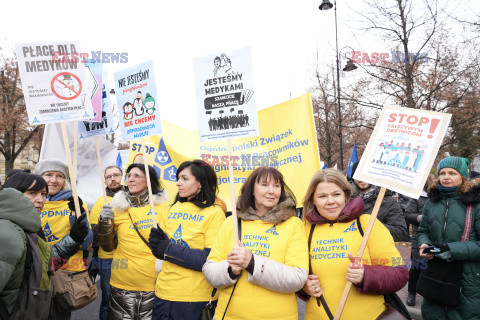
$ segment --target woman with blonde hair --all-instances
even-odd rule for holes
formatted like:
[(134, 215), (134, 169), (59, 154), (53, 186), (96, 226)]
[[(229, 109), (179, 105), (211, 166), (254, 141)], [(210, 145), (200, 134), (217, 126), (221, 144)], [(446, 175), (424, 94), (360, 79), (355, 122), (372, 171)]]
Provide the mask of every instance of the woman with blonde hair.
[(422, 312), (423, 319), (480, 319), (480, 187), (468, 179), (468, 159), (453, 156), (442, 159), (437, 166), (438, 180), (429, 188), (428, 199), (423, 208), (422, 216), (418, 232), (418, 240), (420, 256), (428, 259), (428, 268), (422, 270), (417, 287), (418, 292), (423, 295)]
[(309, 239), (309, 251), (312, 274), (308, 275), (308, 280), (298, 294), (301, 299), (307, 301), (305, 315), (305, 319), (328, 319), (326, 313), (322, 308), (317, 306), (316, 300), (309, 297), (323, 297), (334, 315), (347, 281), (354, 284), (355, 290), (351, 290), (347, 303), (342, 314), (343, 319), (375, 319), (387, 310), (383, 294), (393, 293), (401, 289), (406, 284), (408, 277), (408, 270), (404, 267), (396, 267), (392, 266), (393, 259), (399, 259), (400, 255), (395, 247), (393, 239), (387, 228), (379, 220), (375, 223), (362, 258), (359, 262), (353, 257), (358, 251), (362, 238), (361, 230), (367, 225), (371, 215), (363, 215), (363, 200), (360, 196), (351, 200), (352, 188), (343, 174), (333, 168), (316, 172), (311, 181), (304, 199), (305, 225), (305, 232)]

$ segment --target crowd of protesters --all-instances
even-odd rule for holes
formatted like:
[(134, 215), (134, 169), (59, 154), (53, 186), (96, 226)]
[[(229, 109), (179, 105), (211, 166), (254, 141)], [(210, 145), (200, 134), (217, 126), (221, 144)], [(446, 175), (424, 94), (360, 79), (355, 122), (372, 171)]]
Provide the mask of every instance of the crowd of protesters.
[[(468, 170), (468, 160), (458, 157), (447, 157), (438, 163), (436, 176), (430, 175), (419, 200), (403, 198), (402, 207), (390, 191), (386, 192), (362, 258), (355, 258), (379, 192), (379, 187), (356, 179), (350, 179), (335, 169), (326, 169), (314, 173), (300, 206), (280, 171), (272, 167), (260, 167), (253, 171), (242, 186), (236, 204), (238, 231), (224, 203), (218, 196), (217, 176), (212, 167), (200, 160), (186, 161), (177, 170), (177, 195), (170, 200), (154, 168), (135, 163), (125, 169), (126, 186), (122, 186), (123, 169), (111, 165), (105, 170), (106, 196), (99, 197), (90, 212), (79, 196), (77, 208), (70, 186), (69, 170), (66, 164), (56, 159), (44, 159), (36, 165), (34, 174), (17, 170), (9, 174), (0, 192), (0, 319), (8, 318), (16, 312), (16, 304), (21, 293), (27, 254), (26, 234), (38, 235), (38, 247), (51, 248), (52, 270), (41, 275), (48, 278), (58, 270), (66, 270), (72, 274), (83, 272), (90, 265), (90, 275), (100, 277), (102, 293), (99, 319), (153, 319), (157, 320), (240, 319), (298, 319), (298, 298), (306, 302), (305, 319), (327, 319), (335, 314), (347, 282), (354, 284), (342, 315), (342, 319), (379, 319), (399, 310), (407, 320), (410, 316), (386, 300), (408, 283), (407, 305), (415, 305), (416, 293), (423, 294), (422, 313), (423, 319), (475, 319), (480, 317), (480, 190), (475, 173)], [(408, 240), (408, 224), (413, 226), (411, 259), (425, 262), (412, 264), (410, 272), (403, 262), (394, 242)], [(72, 310), (64, 310), (54, 295), (43, 307), (48, 309), (45, 317), (38, 315), (39, 319), (70, 319)], [(449, 276), (457, 276), (457, 283), (448, 282), (442, 270), (448, 270)], [(303, 220), (298, 217), (296, 208), (303, 205)], [(240, 241), (233, 239), (237, 230)]]

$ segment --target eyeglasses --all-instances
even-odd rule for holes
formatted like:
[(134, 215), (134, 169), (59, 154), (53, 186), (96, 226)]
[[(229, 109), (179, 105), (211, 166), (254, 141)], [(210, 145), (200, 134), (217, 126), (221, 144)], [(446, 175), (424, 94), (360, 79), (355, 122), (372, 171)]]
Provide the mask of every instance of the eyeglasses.
[(131, 177), (132, 178), (135, 180), (141, 179), (146, 177), (136, 173), (129, 173), (126, 178), (128, 181)]
[(114, 178), (118, 178), (122, 176), (121, 174), (114, 174), (112, 175), (106, 176), (105, 178), (106, 180), (110, 180)]

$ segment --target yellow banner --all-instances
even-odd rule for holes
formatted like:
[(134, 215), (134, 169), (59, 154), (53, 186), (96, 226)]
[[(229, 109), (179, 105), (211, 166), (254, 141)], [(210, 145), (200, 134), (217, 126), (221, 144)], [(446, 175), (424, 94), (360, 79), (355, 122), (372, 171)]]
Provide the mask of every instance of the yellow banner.
[[(219, 189), (219, 196), (226, 202), (230, 211), (230, 193), (228, 163), (232, 164), (234, 171), (234, 183), (237, 197), (242, 185), (253, 170), (261, 166), (267, 165), (276, 167), (284, 175), (285, 181), (292, 191), (297, 199), (297, 206), (300, 206), (311, 178), (316, 171), (320, 170), (320, 162), (317, 144), (310, 93), (294, 99), (259, 111), (258, 118), (260, 135), (258, 137), (237, 139), (231, 141), (233, 154), (230, 158), (227, 152), (226, 141), (200, 143), (198, 131), (182, 128), (162, 120), (163, 135), (152, 136), (146, 138), (146, 152), (149, 164), (154, 167), (171, 199), (175, 197), (177, 190), (175, 177), (178, 166), (184, 161), (196, 159), (202, 159), (212, 165), (217, 174)], [(131, 140), (130, 145), (130, 150), (126, 166), (134, 162), (143, 163), (143, 148), (140, 140)]]

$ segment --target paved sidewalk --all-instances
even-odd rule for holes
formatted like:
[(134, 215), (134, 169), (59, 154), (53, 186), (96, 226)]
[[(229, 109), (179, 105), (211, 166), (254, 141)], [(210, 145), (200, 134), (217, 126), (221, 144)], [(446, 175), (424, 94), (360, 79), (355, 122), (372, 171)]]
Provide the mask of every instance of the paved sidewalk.
[[(421, 311), (421, 306), (423, 299), (423, 297), (417, 294), (416, 299), (416, 305), (412, 307), (406, 304), (406, 300), (408, 293), (408, 283), (404, 288), (397, 292), (398, 296), (400, 297), (414, 320), (422, 320)], [(396, 242), (396, 246), (400, 253), (403, 259), (410, 259), (410, 252), (411, 248), (410, 243), (404, 242)]]

